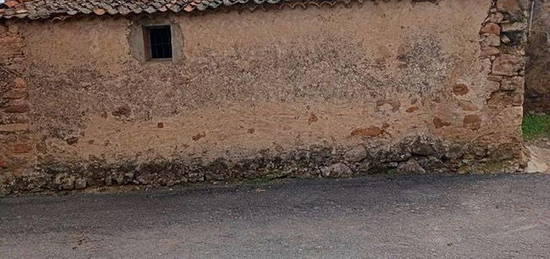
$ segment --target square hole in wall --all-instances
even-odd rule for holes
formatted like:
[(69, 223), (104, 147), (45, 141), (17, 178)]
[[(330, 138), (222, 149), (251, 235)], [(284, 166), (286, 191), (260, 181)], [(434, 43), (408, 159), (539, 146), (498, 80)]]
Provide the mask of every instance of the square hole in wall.
[(153, 26), (144, 26), (144, 36), (145, 44), (146, 56), (148, 60), (170, 60), (172, 57), (172, 42), (171, 29), (170, 25), (157, 25)]

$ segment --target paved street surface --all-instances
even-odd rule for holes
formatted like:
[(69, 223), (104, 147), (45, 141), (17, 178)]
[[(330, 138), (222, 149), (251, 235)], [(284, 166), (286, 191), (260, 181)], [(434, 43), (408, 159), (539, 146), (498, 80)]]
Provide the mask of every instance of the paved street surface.
[(550, 175), (507, 175), (475, 176), (380, 176), (341, 180), (294, 180), (279, 184), (246, 185), (238, 187), (182, 188), (173, 191), (141, 192), (118, 194), (81, 194), (57, 197), (25, 197), (0, 199), (0, 258), (249, 258), (457, 258), (550, 258)]

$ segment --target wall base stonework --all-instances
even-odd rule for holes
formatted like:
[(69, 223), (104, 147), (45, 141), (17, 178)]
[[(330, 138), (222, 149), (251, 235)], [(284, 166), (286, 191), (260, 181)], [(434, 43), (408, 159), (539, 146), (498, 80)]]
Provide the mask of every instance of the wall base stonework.
[(116, 163), (110, 163), (102, 160), (53, 164), (38, 164), (36, 174), (13, 178), (5, 183), (5, 189), (8, 193), (77, 190), (93, 187), (131, 185), (158, 186), (170, 186), (191, 183), (202, 183), (229, 182), (262, 178), (271, 179), (296, 177), (301, 178), (339, 178), (381, 173), (402, 174), (494, 173), (498, 172), (505, 173), (518, 172), (523, 165), (517, 161), (522, 161), (522, 157), (513, 157), (521, 146), (508, 146), (490, 147), (476, 146), (469, 143), (450, 143), (424, 136), (412, 136), (392, 145), (380, 142), (367, 141), (363, 144), (350, 148), (320, 146), (312, 146), (306, 149), (278, 152), (274, 150), (265, 150), (245, 159), (233, 160), (229, 158), (221, 158), (207, 162), (200, 159), (175, 158), (171, 160), (161, 159), (143, 162), (127, 160)]
[[(264, 12), (215, 12), (194, 16), (160, 14), (154, 17), (69, 19), (49, 23), (11, 20), (1, 25), (0, 41), (13, 41), (5, 51), (11, 55), (0, 62), (0, 71), (7, 71), (0, 101), (0, 193), (9, 194), (48, 191), (64, 191), (98, 187), (127, 185), (164, 186), (202, 182), (227, 182), (261, 178), (310, 177), (347, 177), (380, 173), (475, 173), (520, 172), (525, 166), (521, 128), (524, 90), (527, 1), (512, 0), (458, 1), (391, 1), (380, 3), (369, 1), (356, 5), (289, 10), (272, 8)], [(142, 58), (141, 25), (166, 22), (172, 26), (177, 57), (171, 62), (151, 62)], [(82, 33), (77, 44), (73, 39), (75, 33)]]

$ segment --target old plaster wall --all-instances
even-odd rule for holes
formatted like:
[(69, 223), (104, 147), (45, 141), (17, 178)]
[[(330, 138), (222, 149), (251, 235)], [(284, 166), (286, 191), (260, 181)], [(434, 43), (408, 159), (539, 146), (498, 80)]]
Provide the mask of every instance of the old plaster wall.
[[(462, 1), (368, 3), (346, 7), (272, 10), (267, 12), (229, 12), (190, 16), (170, 15), (147, 18), (87, 18), (53, 22), (15, 22), (24, 38), (25, 74), (30, 79), (31, 133), (36, 141), (34, 170), (23, 177), (11, 177), (5, 186), (10, 190), (67, 189), (116, 184), (171, 184), (257, 177), (318, 176), (336, 177), (387, 170), (410, 172), (518, 170), (521, 163), (521, 125), (523, 85), (510, 83), (522, 70), (522, 58), (512, 55), (520, 44), (513, 40), (501, 54), (500, 29), (497, 45), (492, 37), (498, 32), (483, 31), (480, 49), (480, 28), (496, 15), (505, 17), (494, 23), (517, 19), (501, 11), (492, 1), (466, 0)], [(177, 48), (174, 62), (144, 62), (140, 57), (139, 26), (151, 22), (172, 23)]]

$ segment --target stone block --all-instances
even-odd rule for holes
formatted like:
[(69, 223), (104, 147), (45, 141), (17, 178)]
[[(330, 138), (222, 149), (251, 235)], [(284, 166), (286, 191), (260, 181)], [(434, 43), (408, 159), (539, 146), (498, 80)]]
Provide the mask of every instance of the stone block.
[(422, 174), (426, 173), (426, 170), (415, 160), (410, 160), (406, 162), (399, 165), (396, 170), (400, 173), (407, 174)]
[(502, 81), (501, 85), (501, 89), (505, 91), (514, 91), (518, 90), (523, 89), (525, 82), (525, 81), (524, 77), (518, 77), (520, 76), (509, 79), (510, 78), (508, 78)]
[(367, 157), (367, 152), (365, 147), (361, 145), (359, 145), (347, 151), (344, 156), (345, 160), (351, 162), (359, 162), (363, 160)]
[(524, 100), (524, 94), (521, 92), (514, 92), (512, 98), (512, 105), (515, 106), (523, 106)]
[(502, 13), (498, 12), (491, 14), (488, 20), (489, 22), (498, 24), (502, 22), (504, 18), (504, 15)]
[(513, 76), (518, 74), (523, 69), (524, 65), (524, 61), (523, 57), (516, 56), (512, 55), (505, 54), (500, 56), (494, 61), (492, 71), (494, 74), (498, 75)]
[(77, 178), (79, 179), (76, 179), (74, 184), (74, 188), (78, 190), (85, 189), (87, 187), (87, 183), (86, 179), (82, 178)]
[(482, 34), (500, 35), (501, 31), (501, 28), (498, 24), (494, 23), (488, 23), (484, 26), (483, 26), (480, 32)]
[(327, 177), (348, 177), (353, 175), (353, 173), (351, 169), (346, 165), (342, 163), (338, 163), (327, 167), (321, 168), (321, 172), (322, 176)]
[(481, 48), (481, 51), (480, 56), (483, 57), (495, 56), (499, 54), (500, 54), (500, 50), (498, 48), (490, 46), (485, 46)]
[(57, 185), (59, 190), (71, 190), (75, 188), (75, 180), (76, 180), (74, 176), (70, 176), (66, 174), (58, 174), (54, 180), (54, 184)]
[(519, 4), (518, 0), (498, 0), (496, 4), (497, 10), (501, 12), (508, 13), (517, 13), (522, 11), (522, 9), (520, 3)]
[(516, 22), (514, 23), (502, 24), (502, 32), (512, 32), (525, 31), (527, 28), (527, 24), (522, 22)]
[(501, 45), (501, 38), (499, 37), (501, 36), (489, 34), (491, 35), (486, 35), (482, 37), (482, 45), (483, 47), (490, 46), (497, 47)]

